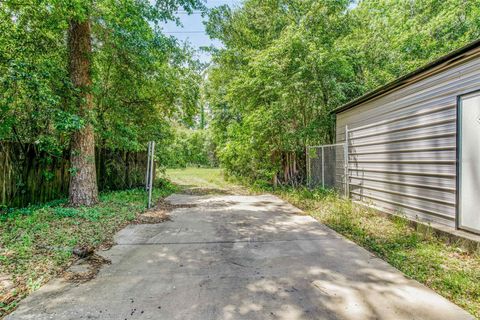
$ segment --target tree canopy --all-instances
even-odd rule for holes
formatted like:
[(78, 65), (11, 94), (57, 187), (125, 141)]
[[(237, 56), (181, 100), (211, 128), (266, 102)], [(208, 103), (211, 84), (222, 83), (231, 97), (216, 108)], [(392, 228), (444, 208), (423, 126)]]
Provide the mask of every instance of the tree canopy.
[(334, 142), (334, 120), (329, 112), (350, 100), (479, 37), (480, 33), (480, 1), (438, 0), (397, 1), (389, 0), (365, 0), (357, 2), (345, 0), (324, 1), (310, 0), (247, 0), (235, 10), (225, 6), (211, 11), (206, 25), (209, 35), (223, 42), (223, 48), (214, 51), (213, 63), (208, 71), (207, 94), (213, 117), (211, 125), (220, 161), (229, 172), (265, 182), (297, 183), (303, 179), (305, 146), (309, 144), (322, 144)]
[[(161, 22), (177, 19), (175, 13), (180, 8), (188, 12), (204, 8), (200, 0), (171, 0), (167, 1), (123, 0), (68, 1), (62, 0), (0, 0), (0, 140), (34, 145), (54, 157), (62, 155), (87, 128), (91, 128), (94, 136), (89, 145), (133, 151), (144, 150), (147, 140), (157, 140), (160, 159), (167, 165), (182, 166), (192, 163), (207, 165), (207, 158), (217, 160), (212, 151), (214, 147), (221, 165), (230, 173), (267, 183), (300, 183), (304, 176), (305, 145), (331, 143), (334, 139), (334, 120), (330, 113), (333, 109), (468, 42), (480, 37), (480, 0), (414, 0), (410, 1), (372, 0), (353, 1), (347, 0), (245, 0), (237, 7), (222, 6), (209, 10), (205, 29), (211, 37), (220, 40), (224, 46), (212, 50), (213, 60), (207, 70), (194, 58), (194, 50), (162, 32)], [(88, 28), (89, 53), (75, 53), (88, 64), (83, 84), (72, 80), (72, 27), (82, 23)], [(200, 126), (204, 130), (205, 114), (209, 119), (207, 129), (197, 133), (190, 130), (198, 120), (198, 113), (206, 107), (210, 110), (201, 113)], [(73, 150), (71, 158), (83, 153), (90, 157), (91, 149)]]
[(70, 150), (70, 178), (69, 201), (72, 206), (91, 205), (98, 201), (98, 193), (95, 162), (95, 146), (106, 146), (113, 149), (142, 150), (147, 140), (165, 140), (172, 136), (168, 134), (170, 119), (190, 122), (196, 110), (199, 91), (199, 65), (192, 59), (191, 50), (163, 34), (160, 23), (170, 20), (176, 20), (175, 13), (179, 7), (188, 12), (204, 7), (199, 0), (171, 0), (167, 1), (125, 0), (66, 1), (62, 0), (28, 0), (20, 2), (5, 0), (0, 3), (0, 81), (2, 88), (0, 95), (0, 140), (12, 140), (21, 144), (32, 143), (40, 150), (54, 156), (61, 156), (66, 148)]
[[(163, 21), (175, 19), (175, 11), (179, 8), (189, 11), (202, 6), (197, 0), (160, 1), (156, 2), (127, 0), (118, 2), (108, 0), (94, 1), (28, 0), (20, 2), (7, 0), (0, 2), (0, 139), (35, 144), (41, 149), (56, 155), (69, 145), (72, 132), (91, 122), (94, 126), (98, 144), (120, 149), (133, 150), (145, 149), (145, 141), (169, 138), (169, 120), (174, 119), (183, 122), (191, 122), (196, 113), (200, 82), (199, 65), (193, 58), (191, 49), (163, 33), (159, 23)], [(92, 68), (94, 107), (92, 114), (80, 114), (70, 98), (75, 93), (68, 75), (68, 58), (66, 38), (69, 20), (73, 18), (86, 19), (90, 16), (92, 27)]]

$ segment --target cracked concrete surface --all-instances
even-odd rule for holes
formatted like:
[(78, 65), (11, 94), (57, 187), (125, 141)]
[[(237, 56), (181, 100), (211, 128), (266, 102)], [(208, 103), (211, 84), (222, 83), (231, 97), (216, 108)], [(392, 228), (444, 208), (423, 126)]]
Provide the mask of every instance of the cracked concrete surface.
[(218, 196), (173, 195), (166, 200), (177, 205), (193, 203), (194, 207), (176, 209), (170, 213), (172, 220), (160, 224), (130, 225), (116, 235), (116, 245), (101, 254), (113, 263), (104, 266), (96, 278), (86, 283), (74, 284), (58, 279), (52, 281), (23, 301), (18, 309), (6, 319), (271, 319), (463, 319), (474, 319), (468, 313), (420, 284), (405, 277), (397, 270), (308, 216), (299, 215), (300, 210), (271, 195), (251, 196), (222, 195)]

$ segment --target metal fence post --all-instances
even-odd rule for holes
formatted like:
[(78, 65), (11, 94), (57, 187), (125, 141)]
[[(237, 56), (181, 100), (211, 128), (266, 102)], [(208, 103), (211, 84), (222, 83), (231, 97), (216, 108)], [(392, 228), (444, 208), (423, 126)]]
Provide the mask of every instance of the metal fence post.
[(150, 154), (151, 152), (150, 159), (150, 163), (149, 170), (150, 168), (149, 181), (149, 187), (148, 204), (148, 208), (151, 208), (152, 193), (153, 185), (153, 177), (154, 157), (155, 143), (153, 140), (151, 143)]
[(310, 158), (309, 153), (310, 147), (308, 146), (306, 146), (306, 168), (307, 182), (307, 186), (308, 188), (312, 187), (309, 185), (311, 184), (310, 179), (310, 169), (311, 171), (310, 164)]
[(322, 188), (325, 188), (325, 169), (324, 150), (325, 147), (323, 146), (321, 147), (322, 153), (321, 151), (322, 157), (322, 165), (321, 163), (322, 169)]
[(145, 180), (145, 190), (148, 191), (149, 187), (149, 182), (150, 164), (150, 153), (151, 143), (149, 140), (147, 150), (147, 164)]
[(344, 162), (345, 170), (344, 174), (345, 190), (345, 197), (349, 198), (349, 154), (348, 156), (349, 148), (349, 138), (348, 125), (345, 125), (345, 136), (344, 155)]

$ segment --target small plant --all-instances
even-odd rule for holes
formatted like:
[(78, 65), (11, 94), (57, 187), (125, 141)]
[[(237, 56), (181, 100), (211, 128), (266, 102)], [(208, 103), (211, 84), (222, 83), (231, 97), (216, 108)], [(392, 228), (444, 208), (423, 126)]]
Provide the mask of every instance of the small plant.
[(78, 215), (78, 209), (74, 208), (64, 207), (60, 206), (58, 207), (54, 207), (53, 210), (54, 214), (58, 216), (59, 217), (64, 217), (62, 218), (69, 217), (73, 217)]

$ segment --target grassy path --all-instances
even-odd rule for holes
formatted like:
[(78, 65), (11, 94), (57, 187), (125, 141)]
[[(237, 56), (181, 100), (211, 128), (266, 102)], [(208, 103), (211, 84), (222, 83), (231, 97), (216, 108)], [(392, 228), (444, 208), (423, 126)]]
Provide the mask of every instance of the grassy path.
[(210, 190), (213, 192), (217, 191), (222, 192), (228, 192), (242, 194), (247, 192), (246, 188), (240, 185), (227, 180), (224, 175), (223, 170), (218, 168), (187, 168), (183, 169), (166, 169), (166, 178), (183, 188), (190, 188), (197, 189), (195, 188)]

